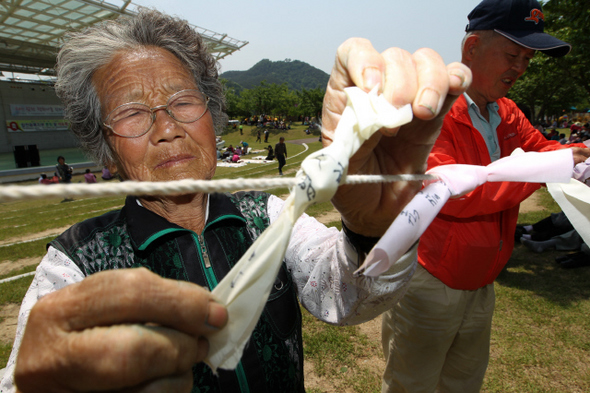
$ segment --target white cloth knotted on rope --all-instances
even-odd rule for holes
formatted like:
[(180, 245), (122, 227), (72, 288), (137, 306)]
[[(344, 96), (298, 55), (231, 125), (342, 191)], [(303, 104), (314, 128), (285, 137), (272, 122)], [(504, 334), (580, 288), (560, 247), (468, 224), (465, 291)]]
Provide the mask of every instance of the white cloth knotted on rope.
[(509, 181), (513, 182), (566, 183), (571, 179), (574, 165), (572, 149), (565, 149), (548, 152), (524, 152), (520, 149), (516, 149), (511, 156), (500, 159), (487, 166), (464, 165), (462, 164), (437, 166), (426, 173), (437, 175), (440, 180), (429, 184), (415, 196), (394, 221), (387, 231), (367, 256), (364, 263), (355, 273), (375, 277), (388, 270), (392, 264), (400, 258), (418, 239), (434, 219), (444, 205), (451, 196), (457, 197), (468, 193), (486, 182), (496, 182)]
[(548, 190), (564, 212), (574, 228), (582, 238), (587, 245), (590, 245), (590, 158), (586, 162), (578, 164), (574, 169), (574, 177), (568, 184), (558, 183), (553, 183), (547, 184)]
[(212, 292), (216, 299), (227, 307), (229, 316), (227, 327), (209, 337), (210, 350), (206, 362), (214, 372), (219, 368), (234, 369), (240, 360), (245, 346), (262, 312), (284, 257), (293, 226), (298, 218), (308, 206), (330, 200), (346, 176), (349, 159), (372, 134), (383, 127), (392, 128), (400, 126), (412, 120), (412, 110), (410, 105), (397, 109), (389, 104), (382, 96), (378, 96), (375, 90), (368, 94), (355, 87), (345, 89), (349, 101), (335, 132), (333, 144), (307, 157), (303, 162), (300, 170), (297, 174), (298, 184), (293, 187), (277, 220), (263, 232), (228, 274)]

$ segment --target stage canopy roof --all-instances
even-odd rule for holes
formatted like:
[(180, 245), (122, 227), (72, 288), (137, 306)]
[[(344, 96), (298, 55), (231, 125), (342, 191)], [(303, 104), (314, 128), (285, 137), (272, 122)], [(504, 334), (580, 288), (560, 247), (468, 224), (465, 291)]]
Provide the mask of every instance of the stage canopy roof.
[[(82, 29), (107, 19), (114, 19), (124, 14), (135, 14), (138, 6), (130, 1), (118, 0), (3, 0), (0, 3), (0, 71), (44, 75), (54, 75), (54, 69), (56, 54), (62, 44), (64, 34), (68, 31)], [(231, 54), (246, 45), (248, 41), (241, 41), (201, 27), (193, 26), (203, 37), (209, 46), (211, 53), (219, 60)]]

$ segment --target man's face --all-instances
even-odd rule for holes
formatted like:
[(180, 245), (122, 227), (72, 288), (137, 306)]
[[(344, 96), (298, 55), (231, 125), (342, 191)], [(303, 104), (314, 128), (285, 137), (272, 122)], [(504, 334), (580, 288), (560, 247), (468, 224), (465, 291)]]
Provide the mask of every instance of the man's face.
[(473, 81), (468, 94), (477, 104), (493, 102), (505, 96), (516, 81), (525, 71), (534, 55), (535, 51), (519, 45), (496, 33), (493, 37), (477, 39), (470, 54), (470, 67), (473, 74)]

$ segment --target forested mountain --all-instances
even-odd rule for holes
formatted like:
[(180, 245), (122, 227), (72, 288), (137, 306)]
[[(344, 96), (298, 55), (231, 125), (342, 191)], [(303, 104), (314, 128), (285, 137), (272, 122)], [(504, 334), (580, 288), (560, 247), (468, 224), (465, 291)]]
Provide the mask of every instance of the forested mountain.
[(287, 59), (283, 61), (271, 61), (267, 59), (263, 59), (247, 71), (228, 71), (221, 74), (220, 77), (229, 81), (227, 85), (235, 88), (238, 93), (242, 89), (250, 89), (260, 85), (263, 80), (270, 84), (274, 83), (280, 85), (286, 82), (289, 90), (296, 90), (321, 88), (325, 89), (329, 78), (328, 74), (302, 61)]

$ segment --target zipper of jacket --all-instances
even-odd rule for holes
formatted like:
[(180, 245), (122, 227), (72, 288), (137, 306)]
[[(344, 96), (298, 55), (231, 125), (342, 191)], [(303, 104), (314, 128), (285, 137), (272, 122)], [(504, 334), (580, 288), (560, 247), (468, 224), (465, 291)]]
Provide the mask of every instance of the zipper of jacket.
[[(208, 283), (209, 288), (214, 289), (218, 284), (217, 278), (216, 278), (212, 268), (211, 263), (207, 249), (205, 245), (204, 235), (194, 233), (192, 237), (196, 237), (196, 242), (198, 245), (198, 250), (201, 257), (201, 261), (204, 266), (205, 276)], [(246, 374), (241, 361), (240, 361), (236, 367), (235, 371), (238, 381), (240, 388), (240, 393), (250, 393), (249, 387), (246, 376)]]

